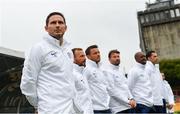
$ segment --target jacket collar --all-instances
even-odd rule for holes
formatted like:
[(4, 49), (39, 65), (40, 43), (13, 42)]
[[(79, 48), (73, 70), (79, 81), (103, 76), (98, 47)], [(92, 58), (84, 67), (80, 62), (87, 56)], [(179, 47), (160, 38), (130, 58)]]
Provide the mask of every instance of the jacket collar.
[(146, 64), (148, 64), (152, 67), (156, 66), (152, 63), (152, 62), (148, 60)]
[[(136, 66), (137, 66), (141, 68), (145, 68), (145, 65), (141, 64), (137, 62), (136, 61)], [(146, 62), (146, 64), (147, 64), (147, 63)]]
[(44, 37), (44, 39), (53, 45), (54, 45), (59, 48), (66, 49), (70, 44), (70, 42), (66, 41), (68, 40), (63, 39), (63, 43), (60, 47), (60, 41), (54, 38), (48, 34), (47, 33)]
[(93, 67), (98, 68), (100, 67), (100, 63), (97, 64), (97, 63), (89, 59), (86, 60), (86, 65), (89, 66)]
[(114, 65), (113, 64), (109, 62), (109, 66), (114, 70), (119, 70), (119, 66), (120, 68), (119, 64), (118, 66)]
[(73, 67), (74, 69), (82, 74), (84, 69), (84, 66), (80, 66), (74, 63), (73, 62)]
[(150, 68), (155, 69), (156, 69), (156, 67), (151, 61), (147, 61), (146, 66), (147, 64)]

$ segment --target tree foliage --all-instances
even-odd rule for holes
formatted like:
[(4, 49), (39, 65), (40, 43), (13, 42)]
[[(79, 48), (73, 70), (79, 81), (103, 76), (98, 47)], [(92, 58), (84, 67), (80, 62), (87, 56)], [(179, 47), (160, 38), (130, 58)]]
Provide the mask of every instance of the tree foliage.
[(179, 87), (180, 85), (180, 59), (175, 59), (173, 60), (161, 60), (160, 63), (160, 71), (165, 73), (166, 79), (170, 84), (172, 87)]

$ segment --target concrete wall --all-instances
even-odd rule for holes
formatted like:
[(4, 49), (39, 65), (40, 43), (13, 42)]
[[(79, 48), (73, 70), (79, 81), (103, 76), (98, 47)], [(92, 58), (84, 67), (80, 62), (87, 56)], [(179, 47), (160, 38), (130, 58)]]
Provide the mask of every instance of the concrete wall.
[(168, 23), (155, 25), (151, 26), (144, 27), (142, 32), (145, 42), (145, 44), (149, 51), (150, 50), (155, 50), (158, 54), (161, 60), (162, 59), (173, 59), (180, 58), (180, 21), (176, 21), (174, 22)]

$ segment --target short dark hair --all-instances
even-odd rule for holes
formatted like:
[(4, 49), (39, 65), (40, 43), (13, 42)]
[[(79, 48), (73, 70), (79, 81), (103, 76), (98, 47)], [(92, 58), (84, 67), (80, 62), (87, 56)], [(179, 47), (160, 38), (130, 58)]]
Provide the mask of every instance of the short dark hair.
[(78, 51), (76, 50), (80, 51), (84, 49), (80, 48), (73, 48), (72, 50), (74, 57), (75, 55), (75, 51)]
[(151, 57), (152, 53), (157, 53), (155, 51), (151, 50), (152, 51), (148, 51), (146, 54), (146, 58), (148, 59), (148, 57)]
[(53, 12), (49, 14), (46, 19), (46, 26), (47, 26), (49, 22), (49, 18), (52, 16), (57, 15), (61, 16), (63, 18), (65, 25), (66, 23), (66, 22), (65, 18), (63, 14), (59, 12)]
[(108, 55), (108, 58), (110, 58), (113, 53), (121, 54), (120, 53), (117, 49), (113, 49), (115, 50), (111, 50)]
[(98, 47), (97, 45), (92, 45), (88, 47), (85, 51), (86, 55), (90, 55), (90, 50), (95, 48), (99, 48)]

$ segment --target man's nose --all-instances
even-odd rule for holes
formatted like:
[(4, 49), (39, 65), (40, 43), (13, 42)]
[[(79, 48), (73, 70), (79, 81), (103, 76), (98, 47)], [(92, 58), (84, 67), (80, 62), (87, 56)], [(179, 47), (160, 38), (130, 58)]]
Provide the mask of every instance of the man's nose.
[(116, 57), (116, 61), (119, 61), (121, 59), (117, 58)]
[(56, 25), (58, 27), (61, 25), (57, 22)]

